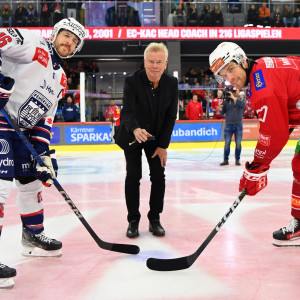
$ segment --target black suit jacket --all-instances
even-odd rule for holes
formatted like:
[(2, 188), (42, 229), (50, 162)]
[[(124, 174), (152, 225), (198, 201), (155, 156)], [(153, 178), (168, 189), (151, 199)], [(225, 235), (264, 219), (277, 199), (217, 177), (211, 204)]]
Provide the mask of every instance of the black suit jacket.
[[(121, 125), (125, 126), (129, 132), (133, 132), (134, 129), (139, 128), (145, 129), (155, 137), (158, 147), (164, 148), (168, 148), (177, 115), (178, 99), (178, 82), (176, 78), (164, 73), (161, 77), (159, 84), (159, 100), (156, 118), (153, 114), (151, 87), (145, 70), (140, 70), (125, 79), (124, 89), (123, 108), (121, 114)], [(152, 124), (155, 119), (155, 132), (151, 132)]]

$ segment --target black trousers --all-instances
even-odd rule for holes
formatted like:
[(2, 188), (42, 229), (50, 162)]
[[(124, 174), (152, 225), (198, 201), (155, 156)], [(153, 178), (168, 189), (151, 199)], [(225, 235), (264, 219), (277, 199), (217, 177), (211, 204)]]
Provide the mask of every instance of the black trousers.
[(163, 211), (165, 188), (165, 173), (164, 175), (165, 168), (161, 166), (160, 160), (158, 156), (151, 158), (157, 146), (155, 142), (146, 142), (138, 146), (135, 150), (128, 152), (124, 151), (126, 162), (126, 170), (127, 172), (125, 182), (125, 192), (126, 204), (128, 212), (127, 218), (128, 222), (135, 220), (139, 221), (141, 216), (139, 211), (140, 201), (140, 181), (142, 177), (142, 151), (144, 148), (145, 155), (146, 155), (150, 171), (151, 190), (149, 203), (150, 207), (148, 214), (148, 220), (159, 220), (159, 214)]

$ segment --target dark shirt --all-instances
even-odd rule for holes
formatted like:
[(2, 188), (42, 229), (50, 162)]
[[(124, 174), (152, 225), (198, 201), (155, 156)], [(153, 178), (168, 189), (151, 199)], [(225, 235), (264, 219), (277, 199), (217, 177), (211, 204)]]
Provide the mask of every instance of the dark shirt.
[(66, 103), (63, 108), (62, 113), (63, 117), (66, 122), (76, 122), (78, 117), (78, 112), (79, 110), (77, 106), (73, 104), (74, 105), (70, 106)]
[(244, 99), (238, 98), (235, 103), (232, 99), (226, 100), (223, 103), (223, 107), (221, 112), (220, 110), (220, 115), (225, 115), (225, 118), (226, 124), (238, 124), (242, 123), (242, 120), (246, 104), (246, 100)]

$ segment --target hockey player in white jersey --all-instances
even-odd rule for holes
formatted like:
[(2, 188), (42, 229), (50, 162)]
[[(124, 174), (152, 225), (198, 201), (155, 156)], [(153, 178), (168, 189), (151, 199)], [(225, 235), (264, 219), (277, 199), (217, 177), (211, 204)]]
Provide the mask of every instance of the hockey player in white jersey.
[[(24, 246), (23, 255), (32, 256), (61, 256), (62, 243), (45, 235), (43, 223), (44, 217), (43, 212), (42, 189), (43, 185), (49, 186), (53, 183), (52, 178), (56, 178), (57, 166), (54, 150), (49, 151), (50, 133), (59, 100), (65, 96), (67, 85), (67, 78), (61, 66), (61, 59), (72, 57), (76, 52), (81, 50), (84, 42), (85, 34), (84, 27), (73, 18), (66, 18), (57, 23), (54, 27), (50, 40), (46, 40), (32, 31), (24, 29), (0, 28), (0, 111), (5, 106), (9, 113), (17, 120), (18, 124), (35, 148), (48, 167), (42, 167), (34, 160), (16, 132), (11, 127), (4, 116), (0, 112), (0, 236), (2, 231), (5, 203), (10, 194), (13, 178), (18, 188), (17, 204), (23, 225), (22, 244)], [(16, 270), (0, 263), (0, 288), (9, 288), (14, 286), (13, 276), (16, 276)]]

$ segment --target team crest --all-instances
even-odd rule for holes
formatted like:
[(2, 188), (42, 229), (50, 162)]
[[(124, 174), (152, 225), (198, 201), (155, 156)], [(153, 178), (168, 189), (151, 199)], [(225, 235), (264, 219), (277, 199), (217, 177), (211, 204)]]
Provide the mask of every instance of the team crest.
[(31, 128), (35, 126), (36, 124), (49, 109), (50, 109), (52, 105), (51, 101), (47, 99), (44, 95), (39, 92), (35, 90), (30, 96), (26, 102), (20, 107), (19, 112), (19, 117), (18, 122), (21, 127)]

